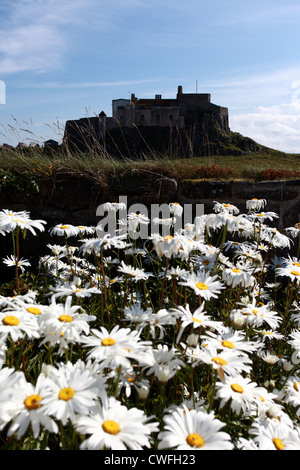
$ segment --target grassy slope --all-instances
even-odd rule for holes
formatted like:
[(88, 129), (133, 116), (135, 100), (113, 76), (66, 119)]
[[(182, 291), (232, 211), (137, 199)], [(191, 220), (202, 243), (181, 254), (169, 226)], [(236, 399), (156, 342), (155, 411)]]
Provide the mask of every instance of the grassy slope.
[[(13, 184), (15, 180), (18, 185), (24, 180), (33, 185), (41, 179), (54, 178), (58, 175), (66, 174), (86, 177), (103, 186), (119, 184), (128, 177), (151, 174), (162, 175), (176, 179), (180, 181), (189, 179), (236, 180), (248, 180), (253, 181), (300, 178), (300, 155), (285, 153), (270, 149), (264, 149), (259, 152), (254, 152), (240, 156), (228, 155), (204, 157), (196, 157), (184, 159), (173, 159), (165, 156), (155, 155), (147, 156), (140, 160), (119, 160), (104, 154), (95, 153), (71, 155), (61, 151), (47, 152), (42, 148), (22, 151), (15, 149), (0, 151), (0, 189), (5, 187), (8, 183)], [(279, 172), (264, 174), (261, 172), (270, 168)]]

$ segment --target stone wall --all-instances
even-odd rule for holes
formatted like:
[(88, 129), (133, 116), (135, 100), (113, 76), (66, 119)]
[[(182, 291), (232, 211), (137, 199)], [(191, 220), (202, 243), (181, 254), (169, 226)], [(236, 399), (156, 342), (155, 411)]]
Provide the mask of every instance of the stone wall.
[(127, 196), (128, 204), (142, 203), (149, 207), (153, 203), (167, 203), (176, 201), (182, 204), (204, 204), (205, 213), (212, 212), (214, 201), (231, 203), (237, 206), (242, 213), (246, 211), (245, 204), (247, 200), (256, 197), (260, 199), (266, 199), (267, 203), (265, 210), (276, 212), (279, 216), (277, 226), (281, 230), (300, 221), (300, 180), (264, 182), (259, 183), (244, 181), (210, 181), (188, 180), (180, 182), (168, 177), (155, 175), (150, 172), (142, 174), (129, 176), (117, 184), (109, 184), (104, 188), (88, 178), (65, 175), (58, 176), (54, 179), (50, 179), (41, 183), (39, 192), (25, 198), (23, 194), (15, 191), (0, 192), (0, 209), (6, 208), (13, 210), (29, 210), (33, 218), (41, 218), (47, 220), (50, 224), (63, 223), (69, 223), (91, 225), (97, 223), (96, 210), (99, 205), (107, 201), (117, 201), (120, 196)]

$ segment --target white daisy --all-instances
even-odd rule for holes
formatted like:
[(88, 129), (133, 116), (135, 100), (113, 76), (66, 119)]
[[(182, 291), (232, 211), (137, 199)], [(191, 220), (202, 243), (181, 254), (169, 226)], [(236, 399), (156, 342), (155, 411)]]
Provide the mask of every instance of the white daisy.
[(13, 267), (17, 266), (23, 273), (25, 270), (25, 268), (31, 265), (29, 261), (23, 258), (17, 259), (16, 259), (14, 255), (9, 256), (11, 257), (8, 256), (2, 260), (4, 264), (5, 264), (9, 267)]
[(108, 367), (111, 368), (117, 368), (121, 365), (126, 368), (131, 367), (131, 360), (147, 364), (151, 358), (151, 353), (149, 349), (151, 342), (140, 340), (140, 333), (136, 330), (131, 330), (128, 328), (120, 328), (119, 325), (115, 325), (110, 332), (104, 327), (102, 327), (98, 330), (93, 328), (90, 335), (81, 338), (81, 342), (85, 347), (89, 348), (87, 355), (88, 358), (98, 361), (102, 368)]
[(58, 224), (49, 230), (51, 236), (57, 235), (58, 236), (68, 237), (77, 236), (79, 233), (79, 229), (75, 226), (71, 224)]
[(225, 376), (224, 381), (220, 382), (216, 382), (216, 390), (217, 388), (216, 398), (220, 398), (220, 407), (223, 408), (227, 402), (230, 402), (230, 406), (233, 411), (238, 415), (242, 412), (244, 416), (248, 414), (253, 412), (256, 401), (256, 397), (255, 392), (257, 385), (254, 381), (253, 383), (250, 378), (245, 378), (240, 375), (235, 376)]
[(46, 413), (62, 422), (63, 425), (66, 425), (68, 420), (75, 424), (77, 415), (86, 415), (95, 405), (98, 395), (96, 388), (96, 380), (88, 368), (83, 371), (79, 365), (75, 367), (71, 367), (67, 364), (59, 364), (58, 368), (53, 368), (47, 378), (48, 394), (43, 400), (43, 405)]
[(22, 393), (18, 393), (18, 398), (14, 400), (15, 412), (11, 423), (7, 432), (7, 436), (11, 436), (17, 431), (17, 439), (20, 439), (25, 433), (31, 424), (34, 439), (40, 437), (41, 428), (53, 433), (58, 433), (58, 427), (54, 420), (48, 416), (43, 405), (44, 399), (49, 392), (47, 384), (47, 380), (43, 374), (40, 374), (37, 379), (35, 386), (29, 382), (24, 380), (21, 387)]
[(249, 373), (251, 369), (252, 360), (248, 357), (240, 354), (232, 350), (227, 350), (219, 351), (213, 347), (204, 347), (200, 352), (198, 356), (198, 360), (192, 364), (195, 366), (202, 362), (210, 365), (213, 369), (218, 370), (220, 367), (226, 375), (235, 375), (239, 374), (243, 372)]
[(13, 311), (4, 309), (0, 313), (0, 335), (7, 339), (8, 335), (15, 343), (19, 339), (23, 338), (26, 336), (29, 338), (40, 338), (39, 324), (36, 317), (32, 315), (29, 315), (20, 309), (20, 308)]
[(217, 298), (221, 291), (224, 287), (222, 283), (217, 280), (218, 276), (211, 276), (202, 271), (196, 273), (193, 272), (186, 276), (184, 281), (179, 282), (179, 285), (187, 286), (193, 289), (197, 295), (200, 295), (202, 299), (208, 300), (211, 298)]
[(158, 436), (158, 449), (194, 450), (233, 450), (233, 445), (230, 441), (230, 435), (220, 430), (226, 425), (219, 420), (215, 418), (213, 414), (208, 414), (204, 412), (196, 410), (190, 410), (185, 406), (179, 407), (170, 414), (168, 413), (164, 418), (164, 425), (163, 429)]
[(146, 280), (150, 277), (151, 273), (146, 273), (144, 269), (142, 268), (136, 268), (132, 266), (128, 265), (125, 264), (123, 260), (121, 262), (121, 266), (118, 267), (118, 271), (126, 275), (131, 278), (134, 282), (138, 282), (140, 280)]
[(151, 375), (153, 373), (160, 383), (165, 383), (175, 375), (180, 368), (184, 366), (184, 362), (178, 357), (179, 353), (173, 346), (169, 349), (167, 345), (163, 345), (159, 344), (157, 348), (152, 350), (153, 359), (151, 365), (147, 367), (147, 375)]
[(76, 426), (77, 432), (85, 436), (90, 435), (80, 446), (81, 449), (96, 450), (106, 449), (117, 450), (140, 450), (151, 447), (151, 433), (158, 431), (158, 423), (150, 421), (142, 410), (135, 408), (128, 408), (113, 397), (109, 397), (102, 402), (89, 416), (81, 416), (77, 421)]
[(177, 344), (179, 342), (184, 331), (187, 326), (191, 325), (193, 326), (193, 330), (197, 330), (198, 328), (222, 330), (224, 329), (223, 323), (211, 319), (211, 318), (206, 311), (203, 311), (204, 306), (203, 304), (199, 307), (193, 312), (191, 313), (189, 303), (185, 306), (180, 306), (172, 310), (177, 316), (181, 326), (176, 339)]

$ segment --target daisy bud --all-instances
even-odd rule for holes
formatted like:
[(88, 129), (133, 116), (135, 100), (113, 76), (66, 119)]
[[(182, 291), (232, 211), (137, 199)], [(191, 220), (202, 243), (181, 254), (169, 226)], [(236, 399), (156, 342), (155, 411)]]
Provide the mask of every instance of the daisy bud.
[(149, 387), (142, 385), (138, 390), (139, 399), (144, 402), (145, 401), (147, 400), (149, 393)]
[(197, 334), (191, 333), (187, 338), (187, 345), (190, 347), (196, 347), (198, 343), (199, 336)]

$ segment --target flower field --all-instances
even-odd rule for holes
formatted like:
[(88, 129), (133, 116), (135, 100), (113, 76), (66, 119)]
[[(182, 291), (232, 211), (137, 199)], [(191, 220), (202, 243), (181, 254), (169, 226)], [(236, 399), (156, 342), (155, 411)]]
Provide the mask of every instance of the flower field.
[[(2, 259), (2, 269), (13, 270), (14, 291), (0, 295), (0, 433), (2, 450), (143, 450), (300, 450), (300, 297), (299, 222), (280, 233), (276, 228), (277, 214), (267, 210), (267, 200), (251, 199), (246, 202), (244, 214), (231, 204), (216, 202), (212, 213), (196, 217), (193, 222), (174, 232), (174, 220), (182, 215), (183, 207), (176, 203), (170, 204), (170, 219), (156, 219), (158, 231), (143, 239), (139, 235), (141, 224), (149, 224), (150, 220), (138, 213), (129, 213), (126, 220), (117, 221), (118, 203), (107, 203), (106, 210), (115, 213), (116, 233), (98, 238), (97, 227), (75, 226), (65, 222), (49, 228), (45, 221), (32, 219), (29, 212), (0, 211), (0, 234), (12, 241), (12, 254)], [(30, 261), (22, 257), (20, 241), (29, 233), (36, 238), (47, 229), (54, 241), (47, 245), (36, 272), (31, 273), (31, 286), (25, 290), (23, 280), (31, 271)]]

